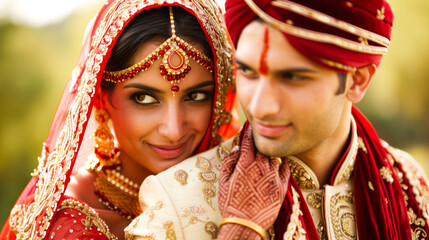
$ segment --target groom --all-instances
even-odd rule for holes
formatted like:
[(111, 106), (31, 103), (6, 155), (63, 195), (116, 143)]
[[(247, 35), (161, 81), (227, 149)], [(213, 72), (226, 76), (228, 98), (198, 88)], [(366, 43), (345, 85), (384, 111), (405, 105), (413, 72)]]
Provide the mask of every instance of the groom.
[(237, 79), (237, 94), (248, 119), (230, 155), (224, 159), (219, 182), (219, 207), (223, 217), (218, 239), (335, 239), (392, 239), (419, 239), (429, 233), (429, 195), (426, 175), (410, 155), (389, 145), (380, 139), (369, 121), (353, 105), (363, 98), (383, 56), (388, 51), (393, 20), (393, 11), (385, 0), (292, 0), (226, 0), (226, 24), (236, 47)]

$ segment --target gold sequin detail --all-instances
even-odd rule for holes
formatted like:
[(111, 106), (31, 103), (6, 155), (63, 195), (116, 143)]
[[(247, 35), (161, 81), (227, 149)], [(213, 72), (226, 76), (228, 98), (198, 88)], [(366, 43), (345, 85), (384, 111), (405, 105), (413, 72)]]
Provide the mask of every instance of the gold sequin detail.
[(283, 0), (278, 0), (270, 2), (272, 5), (278, 7), (288, 10), (322, 23), (350, 33), (359, 36), (366, 38), (381, 45), (381, 46), (372, 45), (370, 46), (365, 46), (348, 39), (320, 32), (313, 31), (286, 24), (272, 17), (261, 9), (251, 0), (244, 0), (247, 4), (260, 18), (274, 27), (286, 33), (302, 38), (319, 42), (328, 43), (353, 51), (371, 54), (386, 54), (391, 41), (383, 36), (338, 19), (332, 17), (323, 13), (291, 1)]
[(316, 193), (312, 193), (307, 196), (307, 204), (313, 208), (318, 209), (321, 207), (322, 196), (320, 194)]
[(368, 185), (371, 190), (374, 191), (374, 189), (373, 185), (371, 181), (368, 181)]
[(357, 239), (356, 232), (356, 225), (355, 216), (353, 212), (346, 211), (349, 207), (347, 206), (353, 205), (353, 195), (350, 191), (349, 194), (344, 195), (340, 195), (340, 193), (335, 194), (330, 201), (330, 209), (331, 207), (330, 213), (332, 220), (335, 235), (337, 239)]
[(312, 179), (308, 172), (296, 161), (290, 158), (289, 156), (288, 160), (290, 171), (292, 176), (297, 183), (300, 189), (317, 189), (316, 183), (314, 179)]
[(81, 212), (83, 214), (87, 217), (80, 222), (86, 227), (90, 227), (94, 225), (96, 226), (98, 231), (105, 235), (108, 239), (117, 240), (118, 238), (111, 233), (110, 232), (108, 225), (99, 216), (93, 209), (85, 205), (78, 201), (71, 199), (67, 199), (63, 201), (58, 209), (58, 211), (65, 209), (74, 209)]
[(317, 225), (317, 229), (318, 235), (320, 240), (327, 240), (327, 235), (325, 229), (325, 227), (322, 221), (320, 221)]
[(368, 151), (362, 138), (360, 137), (358, 137), (358, 140), (359, 148), (367, 154), (368, 152)]
[(186, 171), (179, 169), (181, 170), (177, 170), (174, 174), (174, 179), (180, 183), (182, 185), (186, 185), (187, 183), (187, 181), (188, 175)]
[(365, 45), (369, 45), (368, 40), (366, 38), (360, 37), (359, 36), (358, 40), (361, 44)]
[(415, 240), (426, 239), (428, 235), (426, 231), (425, 232), (424, 227), (426, 224), (425, 220), (422, 218), (418, 218), (412, 209), (413, 208), (409, 208), (407, 214), (408, 212), (409, 221), (410, 225), (415, 225), (415, 228), (411, 227), (412, 235), (412, 239)]
[(176, 236), (173, 226), (173, 222), (171, 221), (166, 221), (168, 222), (164, 223), (164, 229), (166, 229), (166, 238), (164, 239), (169, 240), (175, 240), (177, 239)]
[(210, 235), (212, 239), (216, 239), (218, 234), (219, 230), (218, 226), (215, 223), (211, 222), (207, 222), (205, 225), (205, 231)]
[(384, 20), (385, 18), (385, 14), (384, 16), (385, 10), (384, 5), (381, 9), (377, 10), (377, 18), (381, 20)]
[(392, 175), (392, 171), (387, 167), (383, 166), (380, 170), (380, 173), (383, 179), (390, 184), (392, 184), (394, 180)]
[(230, 152), (229, 152), (223, 144), (220, 144), (217, 150), (218, 157), (222, 162), (224, 158), (228, 156)]
[(214, 184), (218, 179), (216, 173), (212, 171), (212, 164), (210, 160), (201, 156), (197, 157), (196, 167), (200, 169), (200, 171), (198, 174), (200, 180), (205, 183), (202, 188), (202, 191), (205, 197), (205, 202), (215, 211), (215, 207), (212, 200), (216, 196), (216, 192), (217, 190), (215, 185)]

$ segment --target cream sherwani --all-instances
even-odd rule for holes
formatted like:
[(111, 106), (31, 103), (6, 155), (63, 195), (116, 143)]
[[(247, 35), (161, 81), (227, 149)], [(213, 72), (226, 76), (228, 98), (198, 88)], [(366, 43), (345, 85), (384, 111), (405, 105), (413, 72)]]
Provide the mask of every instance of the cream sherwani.
[(219, 146), (205, 152), (192, 157), (156, 175), (147, 177), (141, 187), (139, 197), (140, 204), (144, 212), (132, 222), (125, 230), (127, 239), (196, 239), (200, 240), (207, 239), (215, 239), (218, 232), (218, 225), (222, 218), (218, 206), (218, 196), (217, 194), (219, 174), (223, 157), (229, 153), (232, 145), (232, 138)]

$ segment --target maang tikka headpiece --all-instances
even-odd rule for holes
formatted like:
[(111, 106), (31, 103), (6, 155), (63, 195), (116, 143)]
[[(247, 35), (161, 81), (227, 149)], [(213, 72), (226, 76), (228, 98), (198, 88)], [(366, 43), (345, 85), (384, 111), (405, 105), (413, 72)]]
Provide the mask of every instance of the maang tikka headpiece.
[[(132, 78), (138, 73), (146, 70), (159, 58), (163, 58), (160, 67), (160, 74), (172, 84), (171, 90), (174, 96), (179, 90), (178, 83), (190, 72), (191, 68), (189, 64), (189, 58), (191, 58), (212, 72), (214, 67), (212, 60), (175, 34), (175, 27), (173, 14), (171, 6), (169, 6), (170, 20), (172, 36), (164, 42), (150, 54), (145, 58), (132, 66), (122, 70), (116, 71), (103, 71), (103, 78), (104, 80), (116, 83)], [(172, 58), (175, 54), (179, 57), (180, 63), (175, 66), (172, 62)]]

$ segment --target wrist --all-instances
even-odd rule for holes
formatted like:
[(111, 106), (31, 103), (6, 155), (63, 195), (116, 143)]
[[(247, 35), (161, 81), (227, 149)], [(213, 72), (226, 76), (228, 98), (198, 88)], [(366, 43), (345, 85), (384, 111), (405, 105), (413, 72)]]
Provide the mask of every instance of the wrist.
[(250, 235), (253, 235), (258, 236), (259, 234), (259, 238), (251, 238), (254, 239), (259, 239), (268, 240), (269, 236), (265, 229), (253, 222), (243, 218), (230, 217), (232, 218), (224, 218), (221, 222), (219, 226), (222, 230), (222, 226), (226, 225), (226, 224), (234, 226), (233, 228), (231, 227), (229, 228), (240, 230), (240, 228), (243, 233), (254, 233)]
[(254, 231), (253, 230), (241, 225), (235, 224), (224, 224), (219, 230), (219, 232), (217, 238), (219, 240), (263, 240), (263, 239), (259, 234)]

